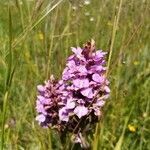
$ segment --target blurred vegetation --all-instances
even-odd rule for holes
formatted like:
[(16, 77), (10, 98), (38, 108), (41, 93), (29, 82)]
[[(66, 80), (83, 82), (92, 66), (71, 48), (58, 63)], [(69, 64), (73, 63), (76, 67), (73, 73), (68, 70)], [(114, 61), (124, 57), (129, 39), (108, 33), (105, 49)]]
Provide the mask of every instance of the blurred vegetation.
[[(149, 116), (150, 108), (150, 41), (150, 0), (122, 0), (122, 4), (120, 7), (120, 0), (57, 0), (1, 0), (0, 3), (0, 126), (1, 124), (0, 133), (1, 139), (0, 141), (1, 149), (16, 150), (41, 150), (54, 149), (58, 150), (62, 148), (60, 144), (58, 135), (54, 132), (47, 129), (41, 128), (35, 120), (36, 113), (35, 109), (36, 91), (36, 86), (49, 78), (50, 74), (54, 74), (58, 78), (60, 77), (67, 58), (71, 52), (70, 47), (82, 46), (88, 40), (92, 38), (96, 41), (97, 48), (100, 48), (108, 52), (108, 57), (112, 49), (108, 77), (110, 81), (111, 91), (111, 96), (103, 110), (103, 115), (97, 129), (95, 139), (89, 139), (94, 150), (109, 150), (113, 149), (118, 150), (148, 150), (150, 147), (150, 114)], [(113, 24), (120, 8), (120, 18), (118, 18), (118, 24)], [(114, 26), (116, 31), (113, 37)]]

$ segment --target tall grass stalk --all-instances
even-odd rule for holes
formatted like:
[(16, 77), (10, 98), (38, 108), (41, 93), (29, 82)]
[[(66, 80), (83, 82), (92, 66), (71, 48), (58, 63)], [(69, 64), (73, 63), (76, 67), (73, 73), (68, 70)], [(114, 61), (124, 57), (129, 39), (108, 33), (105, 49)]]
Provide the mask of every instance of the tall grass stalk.
[(133, 110), (135, 106), (135, 103), (133, 103), (132, 107), (129, 114), (128, 115), (125, 119), (124, 126), (120, 137), (119, 138), (119, 139), (114, 148), (114, 150), (121, 150), (121, 149), (123, 142), (124, 136), (128, 122), (132, 113)]
[[(109, 67), (110, 69), (111, 60), (113, 49), (115, 39), (116, 33), (118, 26), (120, 16), (122, 4), (122, 0), (120, 0), (118, 11), (117, 15), (114, 17), (114, 21), (113, 26), (112, 34), (110, 47), (108, 60), (107, 67), (106, 77), (108, 75)], [(99, 137), (100, 123), (97, 123), (96, 128), (94, 139), (93, 146), (93, 150), (97, 150), (98, 148)]]
[(111, 62), (112, 55), (114, 43), (117, 29), (118, 27), (120, 15), (121, 11), (122, 3), (123, 0), (120, 0), (118, 11), (117, 15), (115, 16), (113, 26), (112, 35), (110, 47), (108, 61), (107, 66), (107, 68), (106, 77), (108, 74)]
[[(51, 7), (48, 11), (46, 10), (45, 14), (42, 15), (36, 22), (32, 22), (25, 28), (23, 33), (20, 34), (12, 44), (12, 48), (14, 48), (28, 35), (30, 31), (32, 31), (45, 17), (59, 5), (63, 0), (61, 0), (59, 1)], [(49, 4), (47, 7), (49, 8)]]
[(3, 103), (3, 107), (2, 120), (1, 134), (1, 144), (0, 142), (1, 146), (0, 145), (1, 149), (2, 150), (3, 150), (4, 146), (4, 142), (5, 132), (5, 127), (4, 129), (5, 125), (5, 121), (7, 108), (8, 92), (9, 91), (6, 91), (4, 96)]
[(7, 65), (8, 67), (6, 71), (6, 78), (4, 95), (3, 104), (2, 119), (2, 126), (1, 141), (1, 150), (3, 150), (4, 146), (5, 129), (4, 127), (5, 127), (6, 114), (8, 105), (8, 97), (11, 86), (12, 80), (14, 74), (14, 70), (12, 66), (13, 62), (12, 47), (12, 19), (10, 7), (8, 5), (8, 16), (9, 20), (8, 18), (9, 23), (8, 21), (9, 27), (9, 51)]
[(50, 48), (48, 50), (47, 65), (46, 69), (47, 67), (47, 74), (46, 72), (47, 78), (48, 79), (49, 78), (51, 70), (51, 66), (52, 62), (51, 63), (52, 59), (52, 53), (54, 41), (53, 37), (55, 33), (55, 29), (58, 15), (58, 8), (55, 13), (55, 15), (54, 19), (51, 23), (51, 29), (50, 44)]

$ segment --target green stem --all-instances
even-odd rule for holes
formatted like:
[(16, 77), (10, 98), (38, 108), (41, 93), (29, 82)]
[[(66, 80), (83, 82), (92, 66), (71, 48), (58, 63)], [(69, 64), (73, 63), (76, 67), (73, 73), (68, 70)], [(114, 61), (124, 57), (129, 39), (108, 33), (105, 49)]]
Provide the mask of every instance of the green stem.
[(4, 133), (5, 128), (4, 130), (5, 122), (5, 121), (7, 106), (8, 92), (7, 90), (4, 96), (3, 105), (2, 119), (2, 127), (1, 140), (1, 150), (3, 150), (4, 146), (4, 139), (5, 131)]
[[(107, 69), (106, 76), (108, 75), (109, 70), (111, 62), (112, 55), (114, 43), (116, 35), (116, 33), (118, 26), (120, 15), (121, 11), (122, 3), (123, 0), (120, 0), (118, 12), (116, 17), (115, 15), (113, 26), (113, 28), (111, 40), (110, 51), (108, 59)], [(100, 123), (97, 123), (95, 134), (93, 145), (94, 150), (97, 150), (98, 148), (98, 141), (99, 137), (98, 139), (98, 133), (100, 132), (98, 132), (100, 129)]]

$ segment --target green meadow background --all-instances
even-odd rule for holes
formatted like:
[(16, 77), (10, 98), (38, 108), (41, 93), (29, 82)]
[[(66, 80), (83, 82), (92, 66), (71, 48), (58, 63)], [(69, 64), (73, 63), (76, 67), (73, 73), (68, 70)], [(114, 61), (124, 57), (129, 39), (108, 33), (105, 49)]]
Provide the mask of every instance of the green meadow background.
[[(52, 73), (59, 79), (65, 65), (66, 59), (71, 53), (70, 47), (82, 46), (88, 40), (92, 38), (96, 41), (97, 49), (102, 49), (108, 52), (107, 58), (108, 76), (110, 83), (111, 95), (104, 108), (101, 120), (97, 126), (97, 130), (93, 134), (93, 139), (89, 138), (92, 150), (150, 150), (150, 58), (150, 0), (144, 0), (69, 0), (0, 0), (0, 150), (59, 150), (64, 149), (60, 142), (57, 133), (50, 130), (41, 128), (35, 120), (36, 113), (35, 106), (36, 97), (37, 93), (36, 86), (43, 83)], [(67, 144), (71, 141), (68, 139)]]

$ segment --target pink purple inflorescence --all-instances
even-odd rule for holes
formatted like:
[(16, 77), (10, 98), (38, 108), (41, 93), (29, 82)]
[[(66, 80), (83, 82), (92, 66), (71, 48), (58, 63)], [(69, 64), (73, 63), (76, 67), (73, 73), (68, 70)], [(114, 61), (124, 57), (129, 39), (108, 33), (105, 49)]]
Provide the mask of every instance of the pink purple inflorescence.
[[(101, 109), (105, 103), (105, 101), (109, 96), (110, 90), (108, 86), (109, 82), (106, 78), (106, 74), (105, 59), (106, 53), (101, 50), (95, 50), (95, 45), (93, 41), (87, 43), (83, 48), (77, 47), (79, 48), (71, 48), (74, 54), (70, 56), (67, 60), (66, 67), (62, 74), (62, 79), (58, 81), (55, 80), (53, 76), (51, 76), (50, 80), (44, 83), (46, 85), (39, 85), (38, 88), (39, 95), (37, 97), (36, 108), (39, 115), (35, 118), (40, 124), (41, 126), (50, 127), (54, 128), (60, 131), (62, 131), (66, 129), (71, 132), (77, 133), (81, 130), (88, 124), (92, 124), (98, 121), (98, 120), (101, 115)], [(84, 118), (84, 123), (80, 120)]]

